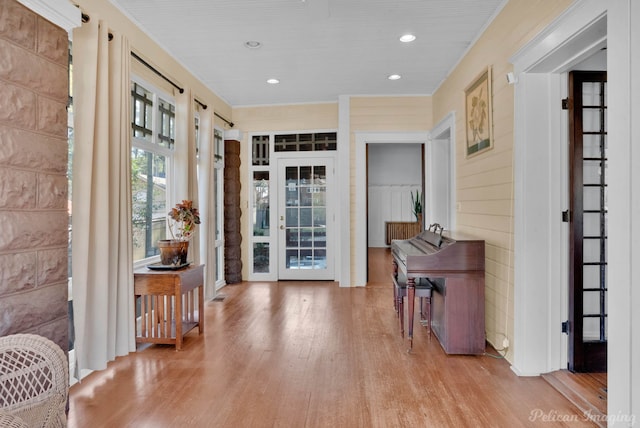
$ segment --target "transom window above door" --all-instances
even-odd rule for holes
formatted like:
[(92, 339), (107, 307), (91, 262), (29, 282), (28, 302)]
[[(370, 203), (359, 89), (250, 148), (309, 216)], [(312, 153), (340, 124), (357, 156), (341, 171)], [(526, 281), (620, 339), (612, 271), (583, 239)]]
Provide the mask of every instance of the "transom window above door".
[(329, 132), (327, 133), (316, 133), (294, 134), (275, 135), (274, 142), (274, 148), (275, 152), (291, 152), (322, 151), (336, 150), (337, 144), (337, 133), (333, 132)]
[[(274, 140), (274, 152), (306, 152), (337, 151), (337, 132), (318, 132), (316, 133), (305, 133), (277, 134), (273, 136)], [(252, 166), (265, 166), (269, 165), (269, 151), (270, 135), (256, 135), (252, 137)]]

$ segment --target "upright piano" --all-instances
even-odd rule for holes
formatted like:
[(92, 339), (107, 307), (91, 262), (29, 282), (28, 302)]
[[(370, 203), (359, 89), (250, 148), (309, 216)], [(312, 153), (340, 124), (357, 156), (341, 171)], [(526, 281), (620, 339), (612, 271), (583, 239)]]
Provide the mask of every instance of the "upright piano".
[(485, 241), (457, 232), (445, 231), (431, 228), (409, 239), (392, 241), (391, 246), (394, 262), (394, 273), (399, 281), (406, 281), (407, 290), (409, 323), (408, 334), (410, 342), (412, 341), (415, 291), (415, 278), (427, 278), (432, 285), (431, 310), (431, 327), (445, 352), (449, 354), (483, 354), (485, 349), (485, 300), (484, 296), (485, 274)]

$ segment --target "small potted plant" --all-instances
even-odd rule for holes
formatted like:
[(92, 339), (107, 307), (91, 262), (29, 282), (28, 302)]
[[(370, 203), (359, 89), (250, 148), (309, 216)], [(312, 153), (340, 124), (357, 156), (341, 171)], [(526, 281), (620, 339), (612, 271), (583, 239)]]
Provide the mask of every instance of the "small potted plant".
[(416, 218), (416, 222), (422, 223), (423, 213), (423, 197), (420, 191), (416, 189), (415, 196), (413, 192), (411, 192), (412, 211)]
[(161, 263), (164, 265), (186, 265), (187, 262), (188, 244), (195, 231), (195, 226), (200, 223), (200, 218), (198, 209), (194, 207), (192, 200), (184, 200), (178, 204), (167, 214), (167, 223), (172, 239), (158, 240), (158, 246), (160, 250)]
[(200, 223), (199, 210), (193, 206), (193, 202), (190, 200), (184, 200), (178, 204), (168, 213), (167, 220), (169, 223), (169, 229), (173, 238), (183, 241), (186, 241), (190, 239), (195, 231), (195, 226)]

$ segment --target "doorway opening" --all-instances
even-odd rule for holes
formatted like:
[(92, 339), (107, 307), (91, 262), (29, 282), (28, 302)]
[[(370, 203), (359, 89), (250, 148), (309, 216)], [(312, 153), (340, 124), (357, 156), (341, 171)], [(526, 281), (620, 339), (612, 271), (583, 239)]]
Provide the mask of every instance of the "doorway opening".
[(317, 130), (283, 133), (270, 133), (250, 134), (251, 149), (249, 173), (252, 184), (249, 201), (250, 230), (249, 237), (250, 256), (249, 281), (303, 280), (334, 280), (336, 260), (336, 219), (335, 212), (336, 202), (335, 167), (337, 156), (337, 133), (329, 130)]
[(357, 132), (355, 135), (356, 142), (355, 153), (356, 164), (355, 171), (355, 219), (364, 219), (364, 221), (354, 221), (355, 261), (354, 286), (365, 286), (367, 282), (368, 261), (367, 252), (368, 254), (367, 209), (367, 146), (373, 144), (416, 144), (427, 145), (429, 138), (429, 133), (425, 132), (401, 132), (397, 133), (393, 132), (363, 133)]
[(568, 117), (562, 106), (562, 99), (567, 96), (567, 73), (579, 66), (592, 69), (591, 62), (607, 45), (606, 5), (593, 3), (593, 9), (576, 9), (551, 25), (526, 47), (512, 58), (515, 76), (514, 159), (514, 284), (514, 357), (512, 369), (519, 375), (537, 375), (567, 368), (568, 336), (562, 332), (562, 325), (568, 320), (569, 236), (569, 225), (562, 222), (561, 213), (569, 208)]
[[(422, 143), (408, 143), (402, 144), (384, 143), (367, 145), (367, 196), (368, 248), (388, 247), (387, 230), (384, 224), (391, 223), (418, 222), (418, 217), (414, 214), (412, 202), (418, 193), (420, 201), (424, 192), (424, 148)], [(405, 239), (410, 236), (402, 237), (398, 234), (395, 239)]]
[[(456, 186), (455, 177), (455, 113), (451, 112), (436, 125), (431, 132), (399, 132), (355, 133), (356, 146), (355, 151), (356, 166), (355, 171), (355, 219), (367, 219), (367, 147), (371, 147), (376, 144), (416, 144), (422, 145), (424, 153), (424, 169), (422, 186), (424, 190), (424, 198), (423, 221), (426, 226), (437, 220), (431, 213), (431, 207), (437, 204), (447, 204), (448, 219), (447, 223), (451, 229), (455, 228), (455, 190)], [(368, 245), (367, 221), (356, 221), (354, 225), (355, 259), (354, 286), (364, 286), (367, 282), (368, 265), (367, 261)], [(446, 151), (448, 160), (448, 189), (447, 196), (444, 200), (432, 199), (438, 192), (432, 191), (432, 186), (436, 186), (435, 181), (427, 179), (430, 170), (438, 170), (434, 163), (441, 160), (433, 148), (434, 144), (447, 149), (437, 150), (441, 155)], [(432, 134), (437, 139), (431, 139)]]

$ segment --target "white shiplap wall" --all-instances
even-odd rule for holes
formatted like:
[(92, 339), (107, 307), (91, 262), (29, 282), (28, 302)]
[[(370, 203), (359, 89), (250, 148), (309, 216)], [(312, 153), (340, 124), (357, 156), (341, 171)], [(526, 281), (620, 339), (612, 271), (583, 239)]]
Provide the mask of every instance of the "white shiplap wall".
[(368, 225), (369, 247), (386, 247), (385, 232), (385, 221), (417, 221), (412, 212), (411, 193), (421, 189), (420, 185), (372, 185), (368, 187), (369, 205)]

